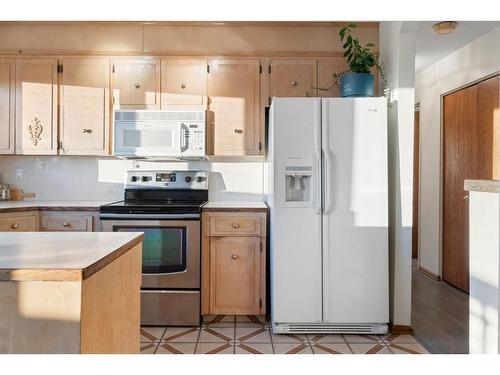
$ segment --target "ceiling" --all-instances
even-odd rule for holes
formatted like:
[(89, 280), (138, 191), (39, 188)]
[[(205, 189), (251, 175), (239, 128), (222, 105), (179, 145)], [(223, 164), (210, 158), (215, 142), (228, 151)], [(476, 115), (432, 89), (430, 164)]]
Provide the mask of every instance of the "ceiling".
[(459, 21), (456, 29), (453, 33), (446, 35), (438, 35), (433, 31), (432, 26), (439, 21), (420, 21), (415, 27), (417, 32), (416, 47), (415, 70), (418, 72), (437, 61), (467, 44), (497, 27), (500, 27), (500, 22), (480, 21)]

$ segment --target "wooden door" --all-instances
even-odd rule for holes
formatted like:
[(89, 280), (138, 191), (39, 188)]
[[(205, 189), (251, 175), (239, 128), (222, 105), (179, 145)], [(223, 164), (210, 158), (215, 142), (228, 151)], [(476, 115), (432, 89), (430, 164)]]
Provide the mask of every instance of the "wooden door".
[(443, 132), (444, 136), (443, 175), (443, 231), (442, 235), (443, 257), (443, 280), (465, 291), (469, 291), (468, 225), (468, 195), (464, 190), (464, 179), (498, 179), (498, 137), (500, 124), (498, 119), (499, 103), (499, 78), (497, 76), (445, 96), (443, 100)]
[(16, 134), (16, 154), (57, 154), (57, 59), (16, 59), (16, 95), (15, 112)]
[(419, 195), (419, 151), (419, 111), (414, 111), (414, 126), (413, 169), (413, 195), (412, 230), (412, 258), (418, 258), (418, 223), (419, 213), (418, 209)]
[(111, 79), (114, 107), (116, 109), (160, 109), (160, 61), (156, 59), (137, 59), (135, 60), (114, 60), (112, 63), (112, 81)]
[(261, 148), (259, 112), (259, 93), (260, 75), (259, 71), (260, 65), (259, 60), (242, 59), (240, 60), (212, 60), (209, 65), (208, 83), (209, 109), (213, 113), (214, 129), (214, 155), (259, 155)]
[(198, 109), (205, 110), (207, 105), (207, 60), (193, 59), (189, 60), (181, 59), (175, 60), (162, 60), (161, 65), (161, 109)]
[(14, 59), (0, 59), (0, 154), (14, 154), (14, 101), (15, 103), (14, 96), (15, 92), (14, 87)]
[(317, 96), (317, 60), (313, 59), (297, 60), (299, 59), (279, 59), (272, 60), (270, 65), (271, 69), (271, 97), (296, 97)]
[(261, 262), (260, 237), (212, 237), (210, 248), (210, 310), (212, 314), (260, 314), (260, 293), (261, 273), (260, 266)]
[(62, 72), (60, 78), (60, 134), (62, 152), (67, 155), (107, 155), (109, 151), (109, 120), (110, 116), (109, 97), (109, 61), (105, 59), (62, 59)]

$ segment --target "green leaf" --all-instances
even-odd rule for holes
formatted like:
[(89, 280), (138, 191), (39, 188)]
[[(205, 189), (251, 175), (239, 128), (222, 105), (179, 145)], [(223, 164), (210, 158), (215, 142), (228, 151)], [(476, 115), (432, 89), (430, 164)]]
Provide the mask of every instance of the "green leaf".
[(349, 35), (347, 39), (347, 42), (352, 43), (353, 41), (353, 39), (351, 35)]
[(339, 35), (341, 39), (342, 42), (345, 36), (346, 30), (347, 32), (347, 27), (345, 27), (341, 29), (339, 33)]
[(374, 47), (375, 45), (376, 44), (370, 42), (365, 45), (368, 47)]
[(351, 43), (348, 42), (350, 41), (346, 41), (343, 45), (344, 50), (345, 49), (348, 48), (348, 47)]

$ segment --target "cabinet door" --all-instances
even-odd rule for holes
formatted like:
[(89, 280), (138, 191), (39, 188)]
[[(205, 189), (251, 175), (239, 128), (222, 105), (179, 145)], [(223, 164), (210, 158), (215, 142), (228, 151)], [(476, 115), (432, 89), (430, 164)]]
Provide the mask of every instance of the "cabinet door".
[(116, 60), (112, 62), (112, 85), (114, 105), (114, 109), (160, 109), (160, 104), (159, 96), (160, 94), (160, 64), (159, 60), (143, 59), (135, 60)]
[(260, 75), (259, 71), (260, 65), (259, 60), (214, 60), (210, 62), (210, 70), (208, 76), (209, 109), (213, 112), (214, 130), (214, 155), (256, 155), (260, 154), (259, 94)]
[(271, 97), (294, 97), (317, 96), (317, 61), (312, 59), (298, 60), (278, 59), (280, 60), (271, 60)]
[(15, 108), (16, 136), (16, 154), (57, 154), (57, 59), (18, 59), (16, 63), (16, 101)]
[(64, 154), (71, 155), (108, 155), (109, 145), (109, 61), (104, 59), (68, 59), (62, 61), (62, 73), (60, 79), (60, 116), (62, 148)]
[(14, 74), (14, 60), (8, 59), (0, 59), (0, 154), (14, 154)]
[(194, 60), (162, 60), (161, 67), (161, 109), (206, 109), (207, 91), (207, 60)]
[(259, 237), (212, 237), (210, 249), (210, 310), (212, 314), (260, 314), (261, 290), (260, 286), (261, 280), (261, 250)]
[(334, 73), (339, 74), (348, 70), (348, 66), (344, 57), (337, 57), (335, 58), (322, 59), (318, 61), (318, 87), (328, 89), (326, 90), (318, 89), (318, 96), (323, 97), (340, 97), (339, 89), (338, 85), (334, 85), (335, 81), (333, 75)]

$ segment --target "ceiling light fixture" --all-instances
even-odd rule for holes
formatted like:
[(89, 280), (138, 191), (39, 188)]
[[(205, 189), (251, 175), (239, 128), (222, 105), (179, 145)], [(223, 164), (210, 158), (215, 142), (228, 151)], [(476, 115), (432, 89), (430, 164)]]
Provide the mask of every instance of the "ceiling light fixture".
[(444, 35), (452, 33), (456, 29), (457, 25), (457, 22), (453, 21), (446, 21), (444, 22), (440, 22), (433, 25), (432, 27), (434, 31), (435, 32), (440, 35)]

